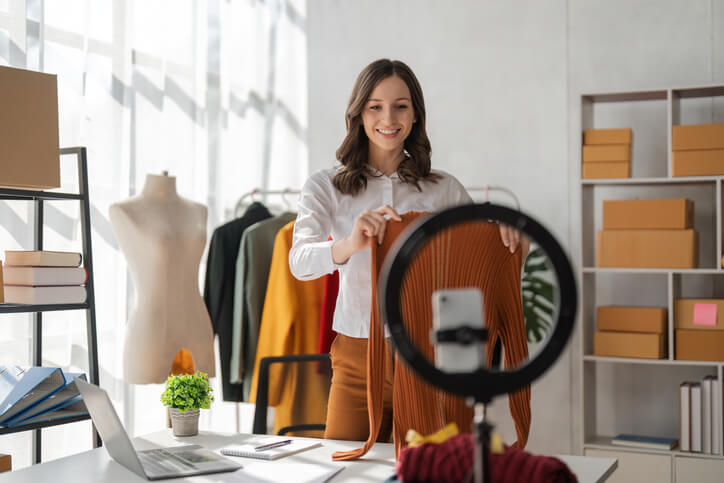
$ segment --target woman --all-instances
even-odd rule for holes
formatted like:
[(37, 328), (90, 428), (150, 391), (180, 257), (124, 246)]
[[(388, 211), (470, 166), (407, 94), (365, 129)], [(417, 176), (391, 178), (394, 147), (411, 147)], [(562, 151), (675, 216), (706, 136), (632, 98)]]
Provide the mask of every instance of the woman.
[[(473, 202), (461, 183), (448, 173), (431, 169), (431, 146), (425, 130), (426, 114), (422, 90), (413, 72), (404, 62), (380, 59), (365, 67), (356, 80), (346, 111), (347, 134), (336, 154), (341, 166), (320, 171), (312, 175), (302, 189), (289, 262), (292, 275), (301, 280), (311, 280), (339, 269), (340, 286), (332, 327), (338, 334), (331, 348), (333, 376), (328, 405), (325, 438), (365, 441), (369, 434), (366, 392), (366, 359), (369, 330), (371, 297), (371, 265), (369, 239), (383, 240), (388, 217), (399, 222), (399, 214), (411, 211), (435, 212), (448, 207)], [(384, 398), (384, 416), (379, 441), (389, 441), (392, 425), (392, 363), (389, 350)], [(520, 232), (501, 227), (501, 240), (513, 253), (520, 243)]]

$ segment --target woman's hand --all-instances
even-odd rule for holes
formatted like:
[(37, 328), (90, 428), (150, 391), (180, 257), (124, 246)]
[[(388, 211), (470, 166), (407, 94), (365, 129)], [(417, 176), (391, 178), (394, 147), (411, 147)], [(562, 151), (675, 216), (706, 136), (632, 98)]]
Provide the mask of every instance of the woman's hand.
[(368, 247), (370, 238), (376, 238), (378, 244), (382, 244), (387, 224), (387, 220), (384, 215), (388, 215), (396, 221), (401, 221), (400, 215), (393, 209), (388, 204), (377, 209), (364, 211), (355, 221), (352, 232), (346, 237), (333, 244), (332, 249), (332, 253), (333, 259), (336, 264), (344, 264), (353, 254), (363, 250)]
[(509, 248), (510, 252), (514, 253), (516, 249), (520, 246), (522, 253), (522, 259), (525, 260), (529, 251), (530, 241), (527, 236), (523, 235), (517, 230), (505, 224), (499, 224), (501, 239), (504, 245)]

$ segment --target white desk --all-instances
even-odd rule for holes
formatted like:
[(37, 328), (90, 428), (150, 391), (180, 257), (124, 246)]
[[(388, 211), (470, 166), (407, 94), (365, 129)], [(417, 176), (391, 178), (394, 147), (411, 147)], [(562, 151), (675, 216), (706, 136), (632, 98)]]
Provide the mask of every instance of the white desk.
[[(9, 473), (0, 474), (0, 483), (86, 482), (91, 483), (104, 482), (115, 483), (138, 482), (146, 481), (112, 460), (104, 447)], [(393, 445), (377, 443), (362, 460), (337, 463), (345, 468), (332, 479), (333, 483), (345, 481), (361, 483), (381, 482), (393, 475), (395, 466)], [(202, 432), (196, 437), (174, 438), (169, 429), (133, 439), (136, 450), (142, 450), (162, 446), (177, 446), (181, 444), (198, 444), (214, 451), (233, 444), (239, 444), (251, 438), (259, 438), (255, 435), (214, 433)], [(605, 458), (558, 455), (578, 477), (580, 483), (601, 483), (613, 472), (617, 465), (616, 458)], [(335, 451), (357, 449), (361, 443), (348, 441), (322, 440), (322, 447), (316, 448), (272, 462), (260, 461), (244, 458), (234, 458), (244, 466), (254, 464), (272, 464), (285, 462), (333, 464), (330, 457)], [(221, 473), (167, 481), (191, 482), (200, 483), (241, 482), (245, 481), (243, 468), (233, 473)]]

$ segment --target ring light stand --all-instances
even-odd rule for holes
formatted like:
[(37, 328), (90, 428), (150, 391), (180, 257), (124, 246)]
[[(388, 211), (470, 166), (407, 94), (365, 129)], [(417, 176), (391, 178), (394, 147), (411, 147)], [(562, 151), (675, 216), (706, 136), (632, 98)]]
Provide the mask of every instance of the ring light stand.
[[(487, 459), (489, 452), (489, 443), (492, 426), (485, 420), (485, 407), (495, 396), (509, 393), (529, 385), (551, 367), (561, 354), (572, 332), (576, 312), (577, 300), (576, 286), (570, 262), (556, 239), (539, 223), (521, 212), (490, 203), (458, 206), (442, 211), (411, 227), (394, 245), (386, 256), (380, 273), (378, 299), (380, 313), (390, 332), (395, 348), (410, 367), (427, 382), (445, 391), (474, 400), (475, 453), (474, 458), (475, 482), (482, 482), (488, 479)], [(475, 221), (480, 222), (500, 222), (517, 229), (531, 238), (545, 251), (552, 263), (559, 287), (560, 298), (556, 323), (553, 332), (544, 347), (526, 364), (506, 372), (491, 371), (481, 367), (471, 372), (446, 372), (439, 369), (424, 356), (410, 340), (403, 323), (400, 292), (406, 272), (421, 249), (437, 234), (456, 225)], [(438, 331), (436, 338), (449, 344), (451, 338), (461, 344), (469, 344), (471, 337), (478, 342), (484, 342), (487, 338), (487, 330), (481, 329), (482, 323), (476, 327), (464, 327), (456, 331)]]

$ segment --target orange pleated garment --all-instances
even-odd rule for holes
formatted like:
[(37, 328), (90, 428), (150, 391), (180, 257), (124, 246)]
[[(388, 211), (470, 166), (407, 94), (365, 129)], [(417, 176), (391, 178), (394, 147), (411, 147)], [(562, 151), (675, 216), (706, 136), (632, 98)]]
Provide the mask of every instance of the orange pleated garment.
[[(449, 288), (479, 287), (483, 292), (485, 318), (489, 334), (488, 348), (492, 348), (499, 338), (503, 343), (506, 369), (518, 366), (529, 357), (521, 297), (521, 250), (512, 253), (503, 245), (497, 224), (471, 222), (457, 225), (437, 235), (421, 249), (408, 268), (401, 291), (401, 305), (404, 324), (409, 337), (430, 361), (434, 361), (434, 350), (429, 340), (432, 321), (431, 296), (436, 289)], [(472, 410), (463, 399), (433, 387), (418, 376), (395, 354), (394, 367), (393, 400), (394, 441), (397, 458), (404, 444), (407, 431), (411, 428), (424, 435), (433, 433), (454, 421), (462, 431), (471, 431)], [(372, 243), (372, 310), (367, 359), (367, 394), (370, 434), (364, 446), (356, 450), (334, 453), (333, 460), (348, 460), (360, 458), (372, 447), (378, 435), (382, 419), (386, 342), (377, 303), (377, 280), (385, 256), (396, 239), (416, 219), (429, 213), (410, 212), (403, 215), (401, 223), (389, 220), (383, 244)], [(531, 419), (530, 404), (530, 386), (509, 394), (509, 405), (518, 437), (515, 446), (524, 448), (528, 437)], [(487, 364), (491, 365), (492, 353), (491, 349), (487, 355)]]

